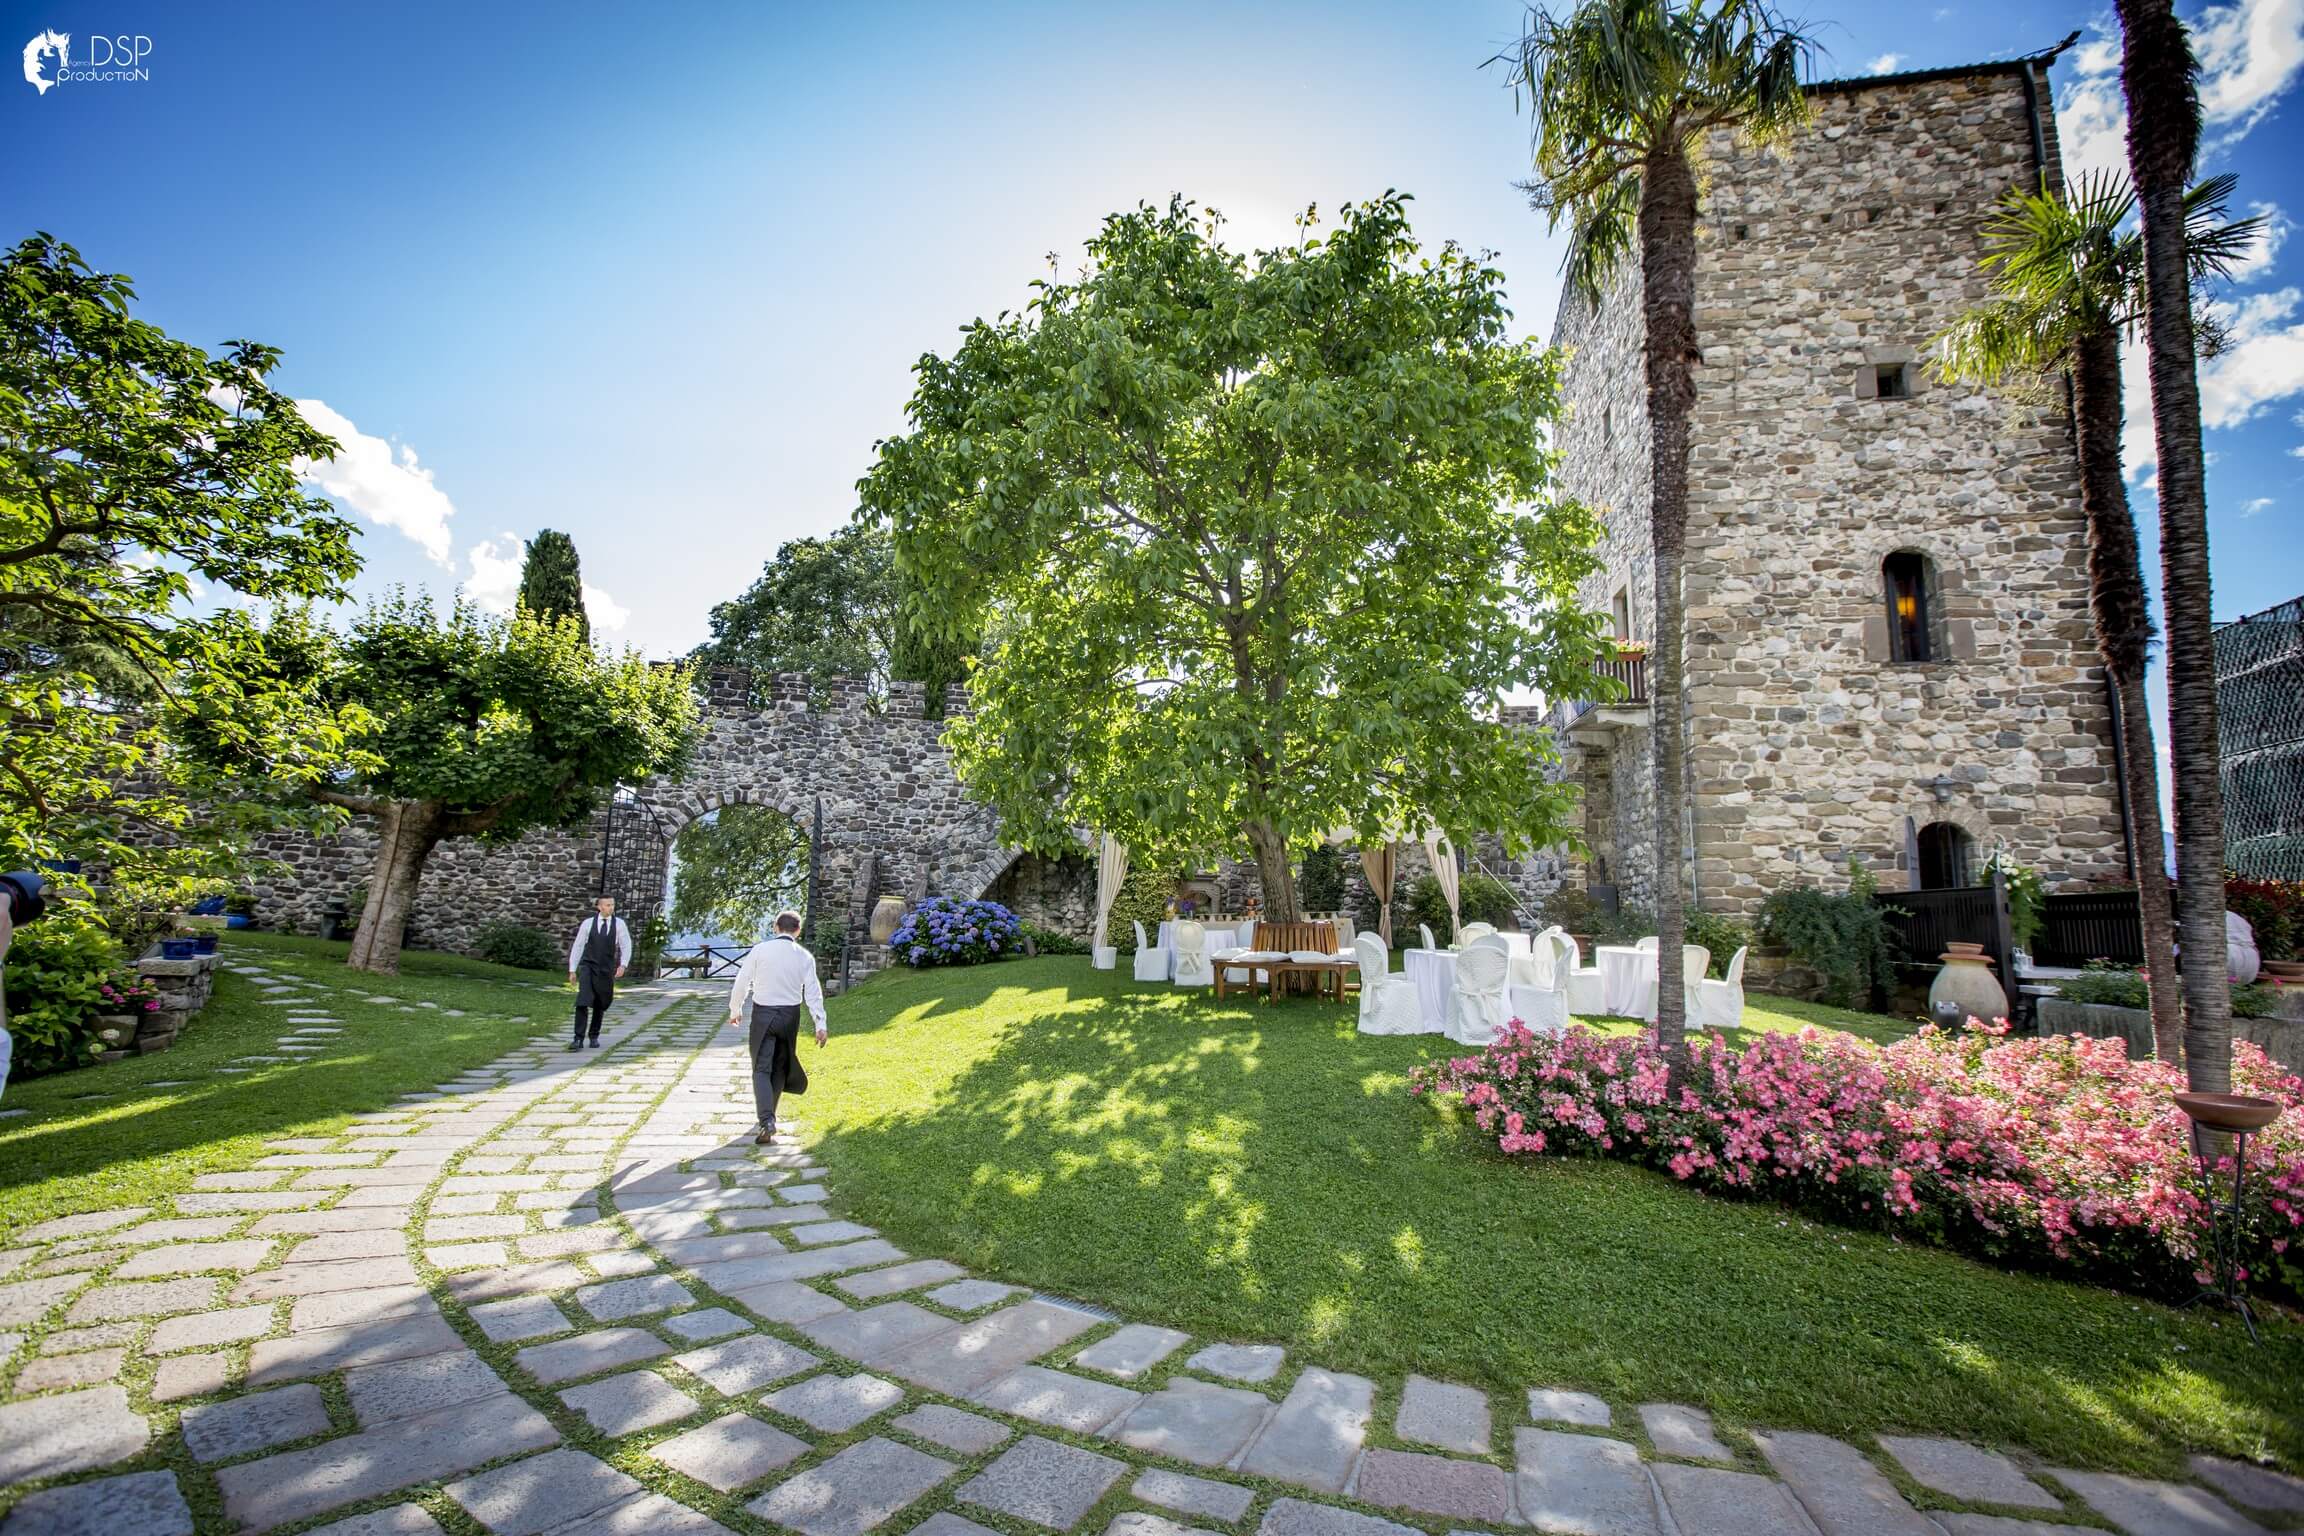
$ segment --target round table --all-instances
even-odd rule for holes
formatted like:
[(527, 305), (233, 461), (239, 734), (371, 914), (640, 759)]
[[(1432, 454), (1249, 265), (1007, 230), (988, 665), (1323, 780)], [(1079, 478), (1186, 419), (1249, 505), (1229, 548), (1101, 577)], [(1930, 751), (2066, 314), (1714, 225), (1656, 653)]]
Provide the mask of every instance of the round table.
[[(1244, 947), (1250, 942), (1253, 931), (1252, 927), (1205, 926), (1206, 930), (1206, 950), (1211, 958), (1222, 949)], [(1176, 920), (1162, 920), (1158, 928), (1157, 946), (1166, 949), (1173, 949), (1173, 936)]]
[(1656, 1013), (1655, 1001), (1658, 971), (1658, 951), (1630, 946), (1597, 946), (1594, 952), (1596, 967), (1600, 970), (1604, 1011), (1609, 1015), (1651, 1019)]
[(1446, 1033), (1455, 983), (1456, 955), (1453, 951), (1412, 949), (1402, 951), (1404, 973), (1417, 989), (1420, 1016), (1425, 1032)]

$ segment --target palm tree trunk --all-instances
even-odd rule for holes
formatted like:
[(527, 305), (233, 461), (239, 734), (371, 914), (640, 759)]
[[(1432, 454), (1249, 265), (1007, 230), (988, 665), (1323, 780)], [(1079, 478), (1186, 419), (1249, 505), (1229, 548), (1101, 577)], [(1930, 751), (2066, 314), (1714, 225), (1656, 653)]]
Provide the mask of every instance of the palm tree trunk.
[(2229, 1091), (2232, 1034), (2223, 888), (2223, 835), (2211, 621), (2212, 601), (2195, 339), (2191, 312), (2184, 196), (2197, 141), (2199, 117), (2189, 39), (2169, 0), (2118, 0), (2123, 29), (2122, 79), (2129, 110), (2129, 152), (2141, 206), (2148, 293), (2147, 337), (2157, 451), (2172, 764), (2179, 861), (2177, 913), (2183, 960), (2186, 1075), (2194, 1091)]
[(1652, 642), (1655, 892), (1658, 939), (1658, 1037), (1677, 1079), (1686, 1066), (1682, 947), (1685, 927), (1683, 834), (1686, 805), (1682, 700), (1684, 666), (1681, 573), (1686, 531), (1690, 427), (1696, 391), (1693, 370), (1700, 358), (1693, 321), (1697, 188), (1692, 166), (1676, 146), (1661, 150), (1645, 164), (1639, 220), (1645, 337), (1645, 383), (1651, 450), (1651, 521), (1655, 614)]
[(2088, 531), (2091, 609), (2099, 650), (2117, 694), (2131, 871), (2136, 883), (2156, 1057), (2171, 1065), (2182, 1065), (2184, 1011), (2177, 971), (2158, 793), (2157, 755), (2143, 686), (2153, 629), (2136, 531), (2126, 492), (2120, 448), (2123, 403), (2118, 334), (2108, 326), (2078, 338), (2073, 361), (2074, 429)]

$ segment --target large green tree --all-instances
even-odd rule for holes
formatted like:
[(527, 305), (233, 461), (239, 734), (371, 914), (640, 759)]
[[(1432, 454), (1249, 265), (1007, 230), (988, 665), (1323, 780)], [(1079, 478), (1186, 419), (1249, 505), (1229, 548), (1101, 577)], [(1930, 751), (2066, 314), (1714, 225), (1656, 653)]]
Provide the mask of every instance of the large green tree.
[(1183, 200), (1113, 215), (1089, 244), (1088, 276), (1043, 284), (1025, 312), (972, 323), (955, 355), (921, 359), (907, 434), (885, 442), (860, 488), (866, 512), (889, 520), (899, 568), (915, 582), (905, 616), (929, 637), (983, 630), (986, 649), (970, 679), (972, 711), (947, 732), (963, 779), (1001, 814), (1007, 838), (1049, 854), (1075, 851), (1079, 823), (1110, 831), (1135, 848), (1252, 854), (1272, 917), (1298, 911), (1289, 853), (1346, 824), (1371, 840), (1439, 822), (1461, 838), (1492, 829), (1515, 847), (1565, 837), (1573, 792), (1551, 780), (1552, 741), (1499, 724), (1494, 707), (1507, 689), (1588, 692), (1597, 625), (1573, 610), (1575, 584), (1591, 567), (1595, 524), (1574, 506), (1544, 506), (1553, 460), (1542, 440), (1557, 408), (1558, 358), (1509, 335), (1499, 273), (1454, 246), (1420, 254), (1400, 195), (1348, 209), (1335, 233), (1250, 257), (1222, 246), (1210, 218)]
[(508, 620), (489, 617), (460, 601), (444, 616), (425, 598), (396, 592), (373, 604), (340, 633), (295, 610), (277, 614), (260, 638), (281, 682), (303, 697), (365, 710), (371, 723), (350, 750), (338, 757), (263, 757), (223, 731), (242, 701), (228, 690), (205, 691), (181, 735), (200, 757), (224, 771), (372, 819), (379, 841), (359, 927), (347, 964), (355, 969), (396, 972), (410, 906), (428, 857), (441, 841), (468, 836), (506, 842), (534, 829), (579, 826), (615, 786), (681, 771), (700, 733), (700, 710), (687, 669), (650, 665), (635, 652), (604, 656), (568, 626), (519, 612)]
[(140, 922), (243, 870), (252, 806), (198, 807), (186, 795), (159, 728), (169, 700), (226, 679), (262, 704), (223, 727), (283, 752), (340, 745), (336, 720), (262, 693), (263, 658), (239, 628), (195, 617), (195, 600), (223, 595), (286, 600), (335, 597), (358, 567), (349, 526), (325, 500), (299, 489), (299, 466), (336, 448), (267, 382), (280, 358), (273, 348), (236, 340), (214, 356), (133, 315), (129, 280), (92, 269), (72, 247), (42, 233), (0, 256), (0, 865), (79, 859), (101, 875), (100, 894), (122, 937), (134, 943)]
[(590, 640), (589, 616), (584, 601), (579, 554), (569, 534), (544, 528), (526, 546), (517, 605), (532, 615), (551, 621), (574, 620), (581, 636)]
[[(2071, 388), (2072, 418), (2088, 532), (2091, 612), (2099, 650), (2118, 697), (2132, 876), (2137, 883), (2156, 1055), (2172, 1065), (2183, 1061), (2184, 1012), (2177, 968), (2160, 810), (2157, 761), (2144, 682), (2154, 630), (2119, 444), (2124, 412), (2119, 344), (2141, 321), (2147, 301), (2141, 237), (2131, 225), (2136, 197), (2122, 176), (2087, 177), (2069, 191), (2013, 191), (1984, 230), (1993, 298), (1965, 315), (1939, 341), (1939, 367), (1947, 376), (2012, 387), (2019, 397), (2038, 396), (2043, 379), (2060, 371)], [(2200, 279), (2227, 273), (2258, 237), (2261, 220), (2224, 221), (2225, 205), (2233, 184), (2227, 176), (2196, 186), (2189, 197), (2191, 276)]]
[(809, 836), (791, 816), (762, 805), (730, 804), (684, 825), (675, 836), (673, 848), (673, 895), (668, 921), (675, 932), (701, 932), (749, 944), (763, 937), (777, 912), (804, 906), (809, 870)]
[(1688, 809), (1683, 711), (1683, 562), (1686, 538), (1690, 443), (1702, 349), (1695, 325), (1696, 245), (1704, 136), (1722, 128), (1759, 142), (1781, 137), (1807, 117), (1801, 72), (1812, 46), (1808, 37), (1759, 0), (1583, 0), (1561, 17), (1540, 10), (1509, 60), (1515, 88), (1529, 92), (1534, 118), (1532, 202), (1570, 230), (1566, 276), (1588, 305), (1604, 304), (1612, 281), (1635, 257), (1650, 451), (1648, 524), (1655, 600), (1651, 669), (1654, 703), (1655, 906), (1659, 941), (1659, 1038), (1678, 1064), (1686, 1024), (1682, 964), (1686, 895), (1683, 829)]
[(2173, 794), (2178, 856), (2178, 929), (2184, 963), (2186, 1073), (2194, 1091), (2229, 1092), (2232, 1030), (2223, 882), (2224, 845), (2205, 479), (2186, 203), (2202, 122), (2188, 31), (2168, 0), (2116, 0), (2122, 27), (2122, 81), (2128, 109), (2128, 153), (2141, 208), (2148, 356), (2156, 450)]

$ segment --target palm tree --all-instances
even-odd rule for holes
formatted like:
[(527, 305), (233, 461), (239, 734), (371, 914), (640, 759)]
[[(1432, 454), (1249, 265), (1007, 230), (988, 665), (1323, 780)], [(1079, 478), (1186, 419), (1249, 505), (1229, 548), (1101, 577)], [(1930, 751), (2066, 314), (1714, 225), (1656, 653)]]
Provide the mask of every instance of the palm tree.
[(1656, 609), (1652, 637), (1660, 1041), (1678, 1070), (1685, 1060), (1682, 967), (1685, 813), (1681, 572), (1686, 530), (1690, 431), (1700, 350), (1693, 320), (1701, 148), (1707, 132), (1728, 127), (1757, 142), (1780, 137), (1808, 116), (1800, 74), (1813, 49), (1811, 39), (1758, 0), (1582, 0), (1563, 18), (1539, 10), (1507, 62), (1515, 90), (1528, 90), (1534, 116), (1532, 204), (1570, 227), (1566, 275), (1587, 303), (1594, 305), (1636, 247), (1645, 331), (1645, 379), (1651, 462), (1650, 524)]
[[(2132, 873), (2138, 889), (2156, 1054), (2171, 1065), (2183, 1060), (2184, 1011), (2177, 976), (2158, 793), (2158, 776), (2144, 684), (2153, 627), (2121, 457), (2122, 390), (2119, 343), (2143, 318), (2147, 301), (2141, 238), (2127, 226), (2136, 200), (2124, 178), (2109, 174), (2082, 180), (2070, 196), (2018, 190), (1983, 232), (1995, 297), (1960, 318), (1937, 342), (1937, 370), (1949, 378), (1992, 384), (2016, 383), (2018, 395), (2033, 393), (2059, 367), (2068, 379), (2090, 553), (2090, 601), (2098, 648), (2118, 696)], [(2259, 234), (2261, 219), (2222, 223), (2233, 178), (2222, 177), (2195, 187), (2187, 197), (2192, 277), (2225, 275)]]
[(2116, 0), (2123, 31), (2122, 80), (2128, 107), (2129, 156), (2141, 205), (2149, 365), (2157, 455), (2172, 767), (2179, 864), (2177, 901), (2186, 1009), (2186, 1073), (2194, 1091), (2229, 1091), (2231, 1022), (2223, 888), (2223, 841), (2204, 467), (2185, 206), (2201, 125), (2195, 62), (2187, 33), (2168, 0)]

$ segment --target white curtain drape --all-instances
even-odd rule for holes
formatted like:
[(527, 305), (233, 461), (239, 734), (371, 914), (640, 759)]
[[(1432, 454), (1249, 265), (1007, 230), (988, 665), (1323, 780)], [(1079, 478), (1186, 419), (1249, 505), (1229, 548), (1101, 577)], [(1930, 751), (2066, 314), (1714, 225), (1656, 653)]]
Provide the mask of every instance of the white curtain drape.
[(1127, 848), (1108, 832), (1101, 836), (1099, 852), (1097, 890), (1097, 911), (1093, 942), (1093, 949), (1100, 951), (1108, 946), (1108, 929), (1110, 914), (1127, 874), (1129, 856)]
[(1359, 854), (1367, 883), (1379, 902), (1379, 933), (1386, 947), (1392, 944), (1392, 896), (1397, 864), (1397, 844), (1387, 841), (1372, 847), (1361, 847)]
[(1461, 929), (1459, 902), (1460, 885), (1455, 850), (1443, 831), (1435, 827), (1424, 832), (1423, 844), (1449, 910), (1452, 940), (1459, 937)]

